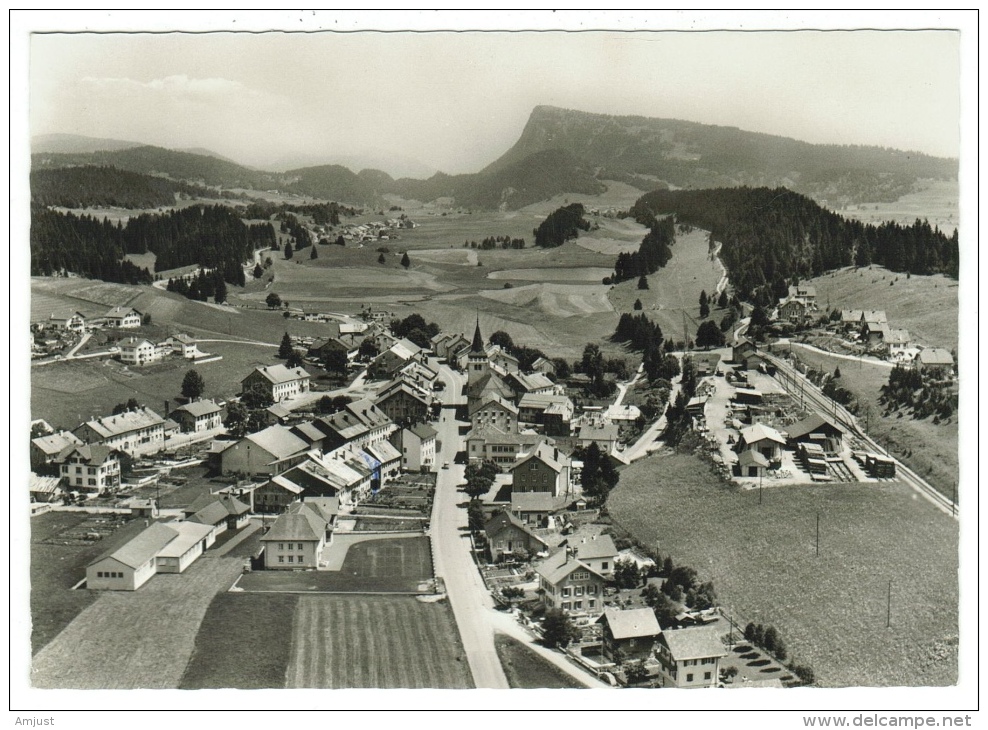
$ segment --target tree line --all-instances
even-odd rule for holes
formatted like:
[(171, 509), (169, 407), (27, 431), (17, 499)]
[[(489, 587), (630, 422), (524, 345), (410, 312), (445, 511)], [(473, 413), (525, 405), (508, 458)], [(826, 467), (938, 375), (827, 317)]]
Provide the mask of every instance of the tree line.
[(502, 236), (490, 236), (483, 239), (480, 243), (470, 240), (465, 240), (464, 244), (464, 248), (470, 248), (483, 250), (504, 249), (522, 249), (526, 247), (525, 239), (521, 238), (512, 238), (506, 234)]
[(661, 214), (674, 213), (678, 222), (710, 230), (712, 238), (723, 243), (720, 255), (738, 295), (756, 302), (783, 288), (789, 280), (817, 276), (828, 270), (853, 265), (879, 264), (893, 271), (920, 274), (943, 273), (954, 278), (958, 277), (959, 251), (957, 231), (950, 237), (920, 219), (908, 227), (890, 222), (876, 226), (846, 219), (821, 207), (809, 198), (784, 188), (773, 189), (740, 187), (697, 190), (655, 190), (638, 199), (630, 212), (638, 221)]
[(183, 193), (191, 196), (217, 198), (222, 196), (207, 188), (106, 166), (89, 165), (69, 168), (31, 170), (30, 177), (31, 201), (37, 205), (76, 208), (100, 206), (111, 206), (133, 209), (150, 208), (175, 205), (176, 193)]
[[(665, 266), (672, 257), (671, 246), (675, 240), (675, 226), (671, 217), (657, 219), (654, 215), (640, 209), (635, 217), (638, 222), (649, 227), (649, 231), (643, 239), (638, 251), (619, 254), (615, 265), (615, 272), (612, 281), (616, 283), (638, 277), (644, 277)], [(638, 288), (647, 288), (647, 284)]]
[(558, 247), (567, 241), (577, 237), (579, 230), (590, 231), (590, 223), (584, 219), (584, 206), (580, 203), (574, 203), (562, 207), (552, 212), (533, 232), (536, 247)]

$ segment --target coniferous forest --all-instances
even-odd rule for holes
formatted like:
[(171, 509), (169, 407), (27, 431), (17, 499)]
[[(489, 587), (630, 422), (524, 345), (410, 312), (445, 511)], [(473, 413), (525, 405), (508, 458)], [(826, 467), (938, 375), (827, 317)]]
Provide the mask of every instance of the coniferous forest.
[(720, 257), (727, 269), (733, 285), (741, 298), (757, 300), (785, 280), (817, 276), (825, 271), (846, 266), (878, 264), (892, 271), (916, 274), (944, 274), (956, 278), (959, 270), (958, 233), (948, 236), (923, 221), (905, 227), (891, 222), (876, 226), (846, 219), (822, 208), (809, 198), (784, 188), (771, 189), (742, 187), (700, 190), (654, 191), (639, 198), (630, 212), (638, 221), (647, 225), (658, 215), (674, 213), (678, 222), (710, 230), (714, 239), (723, 243)]
[(101, 221), (91, 216), (61, 213), (36, 206), (32, 208), (31, 243), (31, 275), (51, 275), (66, 271), (90, 278), (123, 283), (147, 283), (154, 279), (151, 273), (122, 260), (125, 254), (155, 253), (157, 271), (192, 265), (218, 270), (226, 282), (241, 286), (245, 283), (243, 265), (257, 248), (274, 245), (277, 237), (271, 224), (247, 226), (235, 211), (223, 206), (196, 206), (161, 214), (143, 214), (132, 218), (124, 225)]

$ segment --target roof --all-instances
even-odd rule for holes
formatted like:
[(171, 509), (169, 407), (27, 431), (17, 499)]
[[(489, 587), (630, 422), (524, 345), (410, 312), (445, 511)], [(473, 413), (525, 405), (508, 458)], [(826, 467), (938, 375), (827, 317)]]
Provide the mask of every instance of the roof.
[(384, 464), (401, 458), (401, 452), (387, 440), (383, 440), (379, 442), (364, 447), (365, 450)]
[(339, 458), (329, 457), (320, 458), (311, 453), (308, 460), (296, 468), (310, 474), (317, 474), (323, 478), (334, 479), (345, 488), (352, 487), (365, 479), (366, 475), (354, 466), (351, 458), (346, 461)]
[(183, 510), (187, 514), (193, 514), (212, 504), (218, 504), (222, 506), (226, 514), (239, 516), (250, 511), (250, 507), (233, 496), (226, 494), (217, 495), (213, 494), (204, 494), (199, 497)]
[(128, 316), (126, 315), (135, 314), (141, 317), (141, 313), (138, 310), (131, 308), (115, 307), (110, 309), (105, 316), (108, 318), (122, 318)]
[(191, 522), (201, 523), (205, 525), (216, 525), (225, 521), (228, 516), (227, 510), (218, 501), (214, 501), (196, 512), (188, 518)]
[(304, 508), (304, 502), (296, 512), (290, 512), (280, 515), (274, 523), (268, 533), (259, 538), (264, 542), (279, 541), (320, 541), (325, 535), (327, 522), (316, 509)]
[(905, 345), (910, 344), (911, 338), (907, 329), (890, 329), (885, 336), (885, 341), (890, 344), (896, 344)]
[(512, 373), (510, 377), (522, 387), (527, 392), (554, 387), (554, 382), (541, 372), (535, 372), (530, 374), (518, 373)]
[(551, 492), (511, 492), (511, 512), (553, 512), (565, 508), (568, 500), (564, 497), (560, 498), (554, 497)]
[(329, 524), (339, 514), (340, 498), (335, 497), (312, 497), (304, 498), (303, 503), (295, 503), (289, 508), (289, 512), (298, 512), (304, 507), (315, 510)]
[(536, 443), (543, 438), (537, 434), (531, 433), (507, 433), (493, 426), (486, 425), (471, 430), (466, 436), (466, 440), (472, 440), (481, 439), (487, 442), (501, 444), (512, 444), (522, 446)]
[(308, 449), (308, 444), (285, 427), (280, 425), (273, 425), (258, 432), (247, 436), (245, 440), (250, 441), (279, 459), (283, 459)]
[(87, 426), (99, 436), (104, 439), (109, 438), (141, 429), (163, 424), (165, 420), (153, 411), (147, 408), (141, 408), (136, 410), (124, 412), (116, 415), (98, 418), (87, 422), (82, 425)]
[(111, 558), (129, 567), (136, 569), (153, 559), (166, 545), (177, 538), (179, 533), (174, 529), (161, 523), (154, 523), (140, 533), (127, 543), (115, 550), (105, 553), (93, 561), (88, 565), (93, 565), (106, 559)]
[(179, 411), (186, 412), (195, 417), (199, 417), (219, 412), (223, 409), (211, 400), (197, 400), (179, 407), (173, 410), (172, 414)]
[(335, 433), (345, 441), (351, 441), (367, 433), (370, 429), (353, 414), (344, 410), (317, 420), (317, 427), (320, 422), (331, 432)]
[(303, 491), (303, 487), (297, 484), (284, 475), (275, 475), (269, 482), (295, 494), (299, 494)]
[(74, 444), (67, 447), (58, 455), (58, 461), (63, 462), (70, 458), (74, 453), (78, 453), (87, 464), (98, 465), (102, 465), (111, 455), (115, 453), (115, 450), (99, 444), (91, 445), (87, 444), (81, 445)]
[(546, 409), (553, 405), (567, 405), (573, 409), (573, 404), (571, 400), (568, 396), (549, 393), (525, 393), (520, 399), (518, 403), (519, 408)]
[(428, 440), (437, 436), (438, 432), (431, 426), (425, 423), (421, 423), (415, 425), (408, 429), (410, 431), (421, 440)]
[(612, 405), (608, 407), (604, 413), (605, 418), (613, 420), (629, 420), (633, 421), (638, 419), (642, 415), (640, 409), (634, 405), (621, 404), (623, 405)]
[(464, 389), (464, 393), (468, 399), (485, 397), (488, 393), (496, 393), (508, 399), (512, 399), (516, 396), (514, 390), (498, 375), (489, 371), (484, 374), (472, 384), (468, 384)]
[(759, 452), (755, 450), (747, 450), (742, 452), (738, 459), (738, 464), (743, 467), (755, 465), (766, 468), (769, 466), (768, 460)]
[(785, 440), (777, 430), (763, 424), (757, 424), (744, 429), (739, 433), (745, 444), (756, 443), (766, 439), (785, 445)]
[(291, 411), (286, 407), (280, 403), (274, 403), (274, 404), (266, 408), (266, 411), (279, 419), (284, 418), (291, 415)]
[(675, 660), (680, 661), (724, 656), (728, 654), (718, 635), (718, 630), (709, 628), (687, 628), (676, 630), (670, 630), (662, 632), (662, 637), (668, 646)]
[(482, 336), (479, 323), (479, 313), (476, 322), (475, 332), (473, 336), (470, 353), (485, 354), (483, 337)]
[(923, 365), (954, 365), (953, 355), (947, 350), (943, 348), (926, 348), (918, 353), (916, 357)]
[(313, 423), (307, 421), (295, 425), (291, 428), (291, 432), (310, 444), (324, 440), (327, 435)]
[(613, 558), (619, 553), (614, 542), (610, 535), (604, 534), (600, 534), (591, 537), (577, 538), (574, 536), (570, 536), (567, 541), (570, 547), (575, 548), (577, 557), (581, 560), (607, 558)]
[(117, 343), (121, 349), (128, 348), (126, 349), (136, 348), (145, 345), (154, 346), (154, 343), (145, 338), (129, 337)]
[(580, 560), (568, 555), (567, 550), (563, 549), (557, 551), (544, 560), (536, 568), (536, 572), (552, 585), (557, 584), (575, 570), (580, 569), (587, 571), (601, 580), (606, 581), (603, 576)]
[(523, 464), (534, 458), (538, 459), (547, 465), (555, 472), (560, 472), (568, 460), (565, 454), (560, 454), (557, 448), (544, 441), (542, 441), (526, 455), (517, 461), (510, 467), (512, 471), (518, 468)]
[(577, 436), (579, 439), (602, 440), (616, 440), (619, 436), (619, 430), (617, 424), (611, 423), (602, 424), (588, 423), (583, 423), (579, 428)]
[(496, 393), (490, 393), (474, 402), (468, 409), (471, 416), (477, 411), (493, 404), (507, 410), (512, 413), (517, 415), (518, 409), (513, 403)]
[(69, 431), (62, 431), (60, 432), (51, 434), (32, 439), (30, 442), (47, 455), (57, 455), (69, 446), (76, 444), (83, 444), (81, 440)]
[(887, 323), (888, 319), (885, 310), (862, 310), (861, 315), (861, 319), (866, 322), (870, 322)]
[(60, 477), (40, 476), (31, 472), (29, 482), (29, 492), (50, 494), (59, 490)]
[(166, 525), (178, 533), (178, 537), (166, 545), (159, 551), (158, 556), (163, 557), (180, 557), (196, 544), (204, 540), (213, 530), (212, 525), (186, 521), (187, 522), (171, 522)]
[(290, 382), (297, 380), (311, 378), (310, 374), (301, 367), (295, 368), (288, 368), (280, 363), (274, 365), (257, 367), (240, 382), (242, 382), (253, 376), (255, 373), (259, 373), (270, 382), (275, 385)]
[(484, 530), (489, 536), (496, 534), (508, 525), (511, 525), (532, 537), (547, 547), (548, 543), (542, 538), (533, 532), (530, 528), (509, 512), (501, 510), (487, 521), (484, 526)]
[(597, 622), (606, 622), (615, 639), (622, 639), (642, 637), (657, 636), (661, 633), (661, 629), (656, 618), (653, 610), (649, 608), (622, 610), (607, 608)]
[(791, 439), (801, 437), (811, 433), (819, 431), (822, 427), (827, 426), (840, 433), (844, 433), (844, 429), (834, 423), (830, 418), (826, 417), (819, 413), (814, 413), (809, 416), (796, 423), (791, 425), (787, 430), (788, 437)]
[(396, 396), (401, 392), (407, 393), (406, 394), (428, 406), (429, 402), (428, 398), (418, 389), (403, 381), (395, 381), (379, 393), (377, 402), (382, 403), (387, 401)]

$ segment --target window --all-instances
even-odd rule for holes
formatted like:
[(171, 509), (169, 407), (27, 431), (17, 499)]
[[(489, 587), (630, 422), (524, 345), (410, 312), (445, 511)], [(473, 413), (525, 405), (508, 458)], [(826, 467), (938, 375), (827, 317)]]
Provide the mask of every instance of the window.
[(588, 602), (588, 608), (592, 609), (595, 608), (596, 603), (594, 599), (589, 599)]
[(97, 573), (97, 577), (100, 578), (104, 577), (103, 576), (103, 572), (102, 571), (98, 571)]
[(298, 543), (297, 548), (301, 552), (304, 548), (302, 543)]
[(562, 589), (562, 596), (565, 597), (569, 597), (570, 595), (570, 587), (566, 587)]
[(290, 555), (288, 556), (287, 557), (287, 562), (289, 563), (293, 563), (294, 561), (294, 556)]
[(690, 673), (686, 675), (686, 681), (688, 682), (692, 682), (693, 680), (693, 675), (694, 674)]
[(278, 549), (281, 550), (285, 549), (284, 548), (284, 544), (283, 543), (279, 543), (278, 545)]
[(562, 610), (569, 610), (570, 608), (570, 603), (568, 602), (563, 602), (561, 605)]
[(578, 586), (574, 588), (574, 596), (582, 596), (584, 593), (584, 587), (582, 586)]
[(280, 563), (284, 563), (284, 556), (279, 555), (278, 558), (278, 562)]
[(586, 591), (588, 595), (596, 595), (597, 593), (597, 586), (595, 585), (591, 585), (587, 587)]
[(609, 568), (609, 562), (607, 561), (603, 561), (602, 564), (602, 570), (608, 570)]
[(710, 680), (711, 678), (711, 671), (710, 673), (709, 671), (704, 673), (704, 679), (706, 680)]
[(90, 467), (87, 469), (87, 473), (90, 475), (95, 475), (96, 473), (96, 469), (92, 467)]
[(583, 603), (582, 601), (574, 601), (573, 605), (575, 610), (579, 610), (582, 609)]

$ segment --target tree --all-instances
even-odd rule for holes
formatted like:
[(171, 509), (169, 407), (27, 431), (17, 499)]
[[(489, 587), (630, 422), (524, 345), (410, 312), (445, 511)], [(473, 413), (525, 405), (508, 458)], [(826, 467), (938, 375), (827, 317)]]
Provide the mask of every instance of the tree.
[(142, 326), (148, 326), (152, 324), (152, 315), (148, 313), (145, 313), (142, 318)]
[(641, 574), (637, 565), (633, 560), (617, 560), (614, 565), (614, 578), (615, 582), (619, 588), (628, 589), (632, 589), (641, 585)]
[(378, 348), (373, 339), (367, 338), (361, 342), (358, 351), (358, 357), (362, 359), (369, 360), (375, 358), (379, 353)]
[(297, 368), (302, 367), (304, 363), (302, 356), (299, 351), (293, 349), (291, 353), (286, 360), (286, 367), (291, 368)]
[(317, 248), (313, 246), (311, 249), (310, 260), (313, 260), (318, 258)]
[(266, 304), (269, 309), (279, 309), (282, 305), (282, 301), (279, 295), (274, 292), (270, 292), (267, 296), (265, 300)]
[(48, 435), (49, 435), (53, 432), (43, 422), (39, 422), (32, 425), (30, 433), (30, 438), (33, 439)]
[(112, 411), (112, 415), (117, 415), (123, 413), (140, 409), (140, 405), (136, 399), (131, 398), (125, 403), (116, 404)]
[(489, 340), (490, 343), (498, 346), (510, 353), (514, 350), (514, 345), (512, 337), (504, 331), (498, 330), (491, 334)]
[(700, 304), (699, 314), (701, 319), (705, 319), (709, 316), (710, 312), (710, 308), (708, 303), (705, 301)]
[(701, 308), (705, 305), (709, 305), (709, 300), (705, 290), (702, 290), (699, 299), (699, 303)]
[(255, 279), (259, 278), (263, 276), (263, 269), (260, 263), (257, 263), (254, 268), (253, 272), (253, 276)]
[(834, 380), (842, 378), (841, 377), (841, 372), (839, 367), (836, 367), (832, 377)]
[(579, 631), (568, 616), (562, 610), (554, 608), (547, 611), (543, 623), (543, 637), (545, 644), (551, 648), (563, 648), (580, 635)]
[(485, 523), (484, 514), (481, 501), (477, 499), (472, 499), (468, 504), (467, 510), (468, 512), (468, 525), (470, 530), (474, 532), (479, 532), (483, 531)]
[(646, 275), (641, 275), (638, 281), (637, 288), (640, 290), (649, 290), (649, 285), (648, 280)]
[(194, 369), (189, 369), (185, 375), (181, 387), (181, 392), (182, 396), (191, 400), (199, 398), (202, 394), (205, 388), (205, 383), (203, 377)]
[(382, 265), (386, 263), (386, 259), (384, 254), (382, 253), (381, 253), (378, 258), (377, 260), (379, 264), (383, 264)]
[(769, 626), (765, 628), (761, 644), (766, 651), (770, 653), (774, 653), (777, 645), (778, 637), (778, 633), (774, 626)]
[(599, 506), (605, 503), (609, 493), (617, 483), (619, 477), (608, 455), (602, 452), (596, 442), (592, 442), (584, 451), (583, 457), (584, 465), (581, 475), (581, 485), (584, 496), (594, 504)]
[(632, 685), (640, 684), (648, 680), (649, 674), (644, 662), (644, 660), (638, 660), (624, 665), (624, 672), (627, 684)]
[(721, 293), (717, 301), (718, 308), (722, 309), (727, 308), (729, 302), (726, 287)]
[(214, 291), (214, 299), (215, 303), (220, 304), (226, 301), (227, 297), (227, 286), (224, 280), (220, 278), (216, 280)]
[(634, 310), (641, 310), (644, 308), (640, 299), (636, 299), (633, 306)]
[(400, 263), (404, 268), (408, 269), (410, 265), (410, 260), (406, 251), (402, 257)]
[(249, 413), (248, 409), (243, 402), (235, 401), (228, 404), (227, 411), (226, 425), (230, 434), (238, 438), (241, 438), (246, 435), (248, 426)]
[[(681, 608), (674, 600), (661, 591), (656, 590), (655, 600), (653, 604), (649, 604), (653, 609), (657, 620), (663, 628), (673, 625), (676, 621), (676, 617), (680, 614)], [(654, 585), (649, 586), (654, 588)]]
[(340, 350), (333, 349), (327, 353), (323, 360), (323, 365), (327, 371), (341, 375), (345, 375), (347, 370), (348, 360), (346, 351)]
[(756, 306), (752, 311), (750, 317), (750, 324), (755, 327), (764, 327), (769, 325), (770, 321), (766, 312), (761, 306)]
[(285, 260), (292, 260), (294, 252), (293, 248), (290, 242), (286, 242), (284, 249), (284, 256)]
[(717, 325), (711, 320), (707, 320), (700, 325), (697, 331), (696, 338), (696, 345), (700, 347), (722, 347), (725, 343), (725, 335)]
[(286, 360), (294, 351), (292, 340), (289, 334), (285, 332), (279, 346), (278, 357)]

